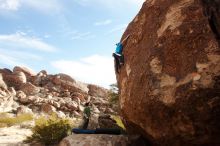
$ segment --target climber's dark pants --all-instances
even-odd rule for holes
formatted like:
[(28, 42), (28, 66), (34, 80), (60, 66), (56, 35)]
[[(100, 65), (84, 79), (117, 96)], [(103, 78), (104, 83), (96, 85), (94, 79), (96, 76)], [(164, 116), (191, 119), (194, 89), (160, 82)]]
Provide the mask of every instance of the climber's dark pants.
[(121, 67), (124, 63), (124, 56), (122, 55), (120, 56), (114, 53), (113, 52), (113, 56), (115, 60), (115, 68), (117, 73), (119, 73), (120, 66)]
[(89, 122), (89, 118), (85, 117), (83, 118), (84, 122), (83, 120), (83, 125), (82, 129), (87, 129)]

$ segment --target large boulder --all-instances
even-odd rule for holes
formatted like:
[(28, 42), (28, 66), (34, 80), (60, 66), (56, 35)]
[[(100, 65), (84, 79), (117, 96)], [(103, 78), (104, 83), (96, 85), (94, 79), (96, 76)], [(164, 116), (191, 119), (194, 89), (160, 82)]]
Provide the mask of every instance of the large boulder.
[(53, 86), (59, 87), (61, 90), (61, 91), (68, 90), (71, 92), (77, 92), (81, 90), (74, 86), (75, 84), (74, 80), (67, 75), (63, 74), (57, 74), (59, 75), (50, 76), (51, 79), (49, 80), (52, 82)]
[(157, 145), (165, 146), (188, 145), (204, 145), (209, 146), (220, 145), (220, 85), (220, 49), (219, 45), (220, 41), (220, 0), (215, 0), (147, 0), (144, 4), (140, 12), (129, 25), (122, 39), (124, 39), (128, 34), (132, 34), (124, 48), (125, 65), (121, 68), (117, 78), (120, 90), (120, 105), (125, 122), (129, 131), (140, 133)]
[(22, 83), (26, 83), (27, 81), (26, 75), (22, 72), (16, 72), (15, 71), (14, 76), (16, 76), (18, 80)]
[(13, 110), (14, 101), (12, 96), (4, 95), (6, 96), (1, 97), (2, 93), (1, 89), (0, 92), (1, 90), (0, 95), (0, 112), (4, 113), (5, 112), (9, 112)]
[(12, 96), (16, 96), (16, 92), (14, 88), (15, 87), (10, 87), (8, 90)]
[(18, 107), (17, 110), (16, 114), (18, 115), (27, 114), (33, 114), (32, 110), (29, 108), (25, 106), (22, 106), (22, 105)]
[(36, 73), (30, 69), (26, 67), (23, 67), (15, 66), (13, 70), (14, 73), (18, 72), (22, 72), (28, 77), (37, 75), (36, 74)]
[(0, 69), (0, 73), (5, 74), (9, 74), (13, 73), (10, 69), (4, 68), (5, 69)]
[(25, 74), (22, 72), (17, 72), (13, 73), (9, 73), (9, 74), (2, 73), (3, 79), (8, 86), (9, 87), (13, 87), (17, 90), (19, 90), (21, 86), (25, 83), (26, 83), (27, 80)]
[[(87, 129), (93, 129), (100, 128), (98, 118), (99, 120), (99, 116), (96, 114), (92, 114), (89, 119), (89, 121)], [(84, 122), (85, 122), (85, 121), (84, 120)]]
[(74, 101), (68, 101), (70, 102), (66, 102), (66, 107), (68, 107), (68, 109), (73, 110), (77, 110), (78, 108), (78, 104)]
[(77, 80), (74, 84), (75, 87), (80, 89), (81, 90), (86, 93), (88, 93), (89, 89), (88, 90), (88, 85), (85, 83), (78, 81)]
[(0, 74), (0, 88), (5, 89), (3, 90), (7, 90), (7, 86), (4, 81), (1, 73)]
[(53, 105), (47, 104), (43, 104), (41, 107), (41, 111), (45, 113), (50, 114), (56, 111), (55, 107), (51, 106)]
[(16, 94), (16, 96), (18, 99), (18, 101), (24, 104), (28, 103), (29, 102), (26, 94), (22, 91), (18, 91)]
[(88, 87), (89, 91), (88, 92), (89, 95), (97, 97), (101, 97), (104, 98), (108, 96), (108, 90), (102, 87), (100, 87), (96, 85), (89, 84)]
[(120, 135), (121, 136), (115, 135), (111, 135), (99, 134), (95, 135), (89, 134), (91, 135), (79, 134), (74, 134), (70, 136), (69, 136), (62, 140), (59, 146), (127, 146), (128, 144), (128, 138), (129, 137)]
[(98, 119), (99, 124), (100, 128), (109, 129), (119, 129), (124, 130), (122, 128), (118, 126), (116, 121), (113, 119), (112, 118), (110, 115), (100, 115)]
[(46, 70), (42, 70), (36, 75), (39, 76), (47, 76), (48, 74)]
[(22, 91), (27, 95), (34, 95), (40, 92), (40, 89), (41, 88), (37, 87), (29, 82), (25, 84), (24, 84), (20, 87), (21, 91)]
[(76, 81), (70, 76), (66, 74), (61, 73), (57, 75), (57, 77), (58, 75), (60, 79), (65, 81), (75, 83)]

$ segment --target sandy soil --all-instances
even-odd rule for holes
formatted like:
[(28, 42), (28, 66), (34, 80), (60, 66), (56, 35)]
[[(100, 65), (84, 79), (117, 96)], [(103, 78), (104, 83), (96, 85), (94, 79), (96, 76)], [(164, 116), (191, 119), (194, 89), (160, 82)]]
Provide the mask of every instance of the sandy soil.
[(0, 146), (25, 146), (25, 144), (22, 144), (22, 141), (27, 138), (26, 137), (31, 135), (32, 133), (30, 129), (19, 128), (21, 127), (19, 126), (11, 126), (13, 127), (0, 128)]

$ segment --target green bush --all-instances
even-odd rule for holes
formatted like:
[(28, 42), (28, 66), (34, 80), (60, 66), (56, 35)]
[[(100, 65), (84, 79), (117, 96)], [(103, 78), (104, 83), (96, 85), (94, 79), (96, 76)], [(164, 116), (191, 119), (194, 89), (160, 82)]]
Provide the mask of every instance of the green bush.
[(8, 117), (6, 113), (0, 113), (0, 118), (1, 116), (0, 121), (0, 127), (6, 127), (11, 126), (22, 123), (24, 122), (33, 120), (33, 115), (31, 114), (25, 114), (19, 115), (16, 117)]
[(71, 131), (71, 124), (69, 120), (65, 119), (61, 119), (54, 115), (48, 118), (42, 117), (40, 118), (35, 121), (36, 125), (35, 126), (32, 130), (33, 133), (32, 136), (28, 137), (24, 142), (28, 143), (37, 142), (42, 143), (40, 144), (50, 145), (59, 143), (64, 137), (68, 136), (68, 135)]
[(117, 104), (119, 100), (119, 97), (118, 88), (117, 84), (114, 84), (110, 85), (110, 90), (108, 94), (109, 98), (109, 102), (112, 104)]

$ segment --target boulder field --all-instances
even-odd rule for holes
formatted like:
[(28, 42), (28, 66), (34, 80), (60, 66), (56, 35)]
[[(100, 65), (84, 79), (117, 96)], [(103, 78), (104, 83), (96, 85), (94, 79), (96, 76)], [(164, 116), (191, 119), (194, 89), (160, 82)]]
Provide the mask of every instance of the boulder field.
[(86, 102), (91, 102), (91, 109), (93, 110), (93, 114), (97, 116), (101, 113), (104, 114), (118, 114), (111, 108), (111, 104), (107, 101), (109, 101), (109, 90), (103, 88), (95, 85), (87, 84), (76, 81), (68, 75), (64, 74), (60, 74), (52, 75), (43, 70), (36, 74), (28, 68), (15, 66), (12, 72), (8, 69), (0, 69), (0, 112), (8, 112), (16, 114), (26, 113), (39, 114), (50, 114), (54, 112), (60, 117), (73, 118), (82, 118), (83, 114), (84, 107)]

